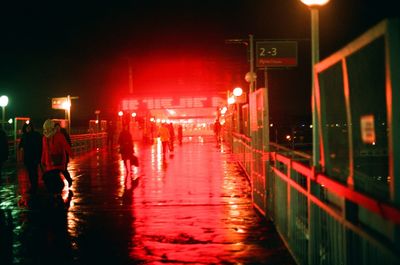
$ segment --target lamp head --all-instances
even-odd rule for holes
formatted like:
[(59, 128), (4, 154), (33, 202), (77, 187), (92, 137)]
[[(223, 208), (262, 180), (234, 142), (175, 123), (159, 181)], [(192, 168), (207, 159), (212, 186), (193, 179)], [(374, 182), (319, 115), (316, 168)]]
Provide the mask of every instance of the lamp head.
[(0, 106), (2, 107), (6, 107), (8, 104), (9, 100), (7, 96), (4, 95), (0, 97)]
[(234, 96), (238, 97), (242, 95), (243, 93), (243, 92), (242, 88), (238, 87), (236, 87), (235, 89), (234, 87), (233, 94)]
[(328, 3), (331, 0), (300, 0), (302, 3), (310, 7), (315, 7), (322, 6)]

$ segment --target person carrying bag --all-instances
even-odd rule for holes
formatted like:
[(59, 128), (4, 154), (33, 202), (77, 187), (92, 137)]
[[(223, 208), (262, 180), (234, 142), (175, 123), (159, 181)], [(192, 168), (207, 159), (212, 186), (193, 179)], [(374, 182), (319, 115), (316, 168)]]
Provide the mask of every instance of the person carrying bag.
[(62, 173), (66, 167), (67, 159), (67, 155), (71, 156), (71, 148), (70, 146), (61, 132), (55, 130), (54, 122), (48, 118), (43, 125), (43, 136), (42, 147), (43, 145), (41, 161), (43, 172), (43, 180), (48, 191), (52, 194), (57, 204), (61, 198), (61, 192), (64, 187), (64, 182), (62, 178)]

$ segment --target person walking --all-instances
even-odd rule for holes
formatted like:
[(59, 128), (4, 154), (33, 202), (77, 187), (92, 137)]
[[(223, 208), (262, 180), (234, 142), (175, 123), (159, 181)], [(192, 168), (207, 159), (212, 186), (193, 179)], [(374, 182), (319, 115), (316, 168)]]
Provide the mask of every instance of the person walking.
[(3, 165), (5, 161), (7, 161), (9, 154), (9, 149), (8, 138), (6, 133), (3, 129), (2, 125), (0, 125), (0, 179), (2, 175), (2, 173)]
[(170, 152), (173, 152), (174, 150), (174, 145), (175, 135), (174, 128), (172, 122), (168, 124), (168, 128), (170, 136), (169, 144), (169, 148)]
[[(61, 127), (62, 126), (58, 123), (55, 123), (55, 130), (63, 135), (68, 144), (71, 149), (72, 147), (72, 142), (69, 134), (65, 128)], [(68, 164), (70, 160), (69, 156), (66, 152), (66, 161), (65, 168), (62, 173), (63, 173), (64, 177), (67, 181), (68, 182), (68, 186), (71, 187), (73, 181), (71, 176), (68, 170)]]
[(32, 122), (24, 124), (22, 128), (23, 134), (19, 145), (19, 149), (23, 152), (23, 159), (25, 167), (27, 171), (30, 183), (30, 188), (29, 192), (33, 194), (36, 193), (38, 186), (39, 170), (39, 166), (41, 161), (42, 149), (42, 135), (34, 129)]
[(180, 145), (182, 145), (183, 137), (183, 126), (180, 124), (178, 127), (178, 140)]
[(170, 139), (170, 132), (167, 124), (166, 123), (162, 123), (160, 128), (159, 129), (159, 133), (158, 133), (160, 140), (162, 144), (162, 154), (165, 156), (168, 149), (169, 149)]
[(130, 176), (131, 172), (131, 168), (134, 157), (134, 150), (132, 136), (129, 131), (129, 124), (125, 123), (121, 132), (118, 139), (119, 149), (121, 155), (121, 159), (123, 160), (126, 171), (126, 176)]
[(57, 207), (59, 203), (63, 203), (61, 196), (61, 192), (64, 186), (64, 182), (62, 180), (60, 175), (65, 171), (66, 165), (67, 155), (71, 156), (71, 148), (64, 136), (61, 132), (56, 130), (54, 122), (49, 119), (44, 122), (43, 127), (42, 150), (42, 155), (41, 160), (43, 171), (43, 180), (45, 184), (48, 191), (52, 193), (55, 205)]
[(219, 145), (221, 141), (221, 124), (219, 120), (220, 119), (216, 119), (214, 125), (214, 131), (217, 143), (217, 145)]

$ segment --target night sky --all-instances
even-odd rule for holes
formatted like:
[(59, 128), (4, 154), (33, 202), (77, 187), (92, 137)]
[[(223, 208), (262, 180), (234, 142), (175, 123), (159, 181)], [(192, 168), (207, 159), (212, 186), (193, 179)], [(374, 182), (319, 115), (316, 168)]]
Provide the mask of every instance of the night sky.
[[(285, 113), (307, 115), (309, 111), (310, 83), (310, 12), (299, 0), (133, 0), (128, 1), (3, 1), (0, 5), (0, 94), (7, 94), (11, 100), (7, 109), (7, 117), (21, 116), (42, 119), (50, 117), (63, 118), (63, 111), (51, 109), (50, 98), (69, 95), (80, 97), (73, 101), (72, 121), (83, 121), (95, 117), (94, 110), (99, 109), (106, 118), (117, 111), (119, 99), (128, 93), (128, 66), (130, 61), (133, 72), (134, 94), (173, 95), (212, 93), (224, 93), (233, 84), (248, 86), (243, 77), (247, 69), (246, 48), (239, 45), (227, 45), (224, 40), (235, 38), (247, 38), (249, 33), (254, 34), (255, 39), (288, 39), (299, 40), (299, 65), (294, 69), (277, 70), (271, 73), (271, 108), (274, 115)], [(400, 16), (394, 0), (331, 0), (320, 12), (320, 47), (321, 59), (336, 51), (386, 17)]]

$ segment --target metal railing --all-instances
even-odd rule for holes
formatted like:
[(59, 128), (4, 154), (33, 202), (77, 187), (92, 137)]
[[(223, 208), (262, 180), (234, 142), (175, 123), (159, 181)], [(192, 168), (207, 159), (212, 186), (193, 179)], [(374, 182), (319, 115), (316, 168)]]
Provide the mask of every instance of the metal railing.
[[(107, 134), (105, 131), (100, 133), (76, 134), (71, 134), (72, 148), (72, 152), (74, 156), (82, 154), (93, 150), (97, 148), (102, 148), (107, 146)], [(9, 140), (9, 158), (8, 163), (14, 164), (22, 161), (22, 154), (18, 149), (20, 138), (15, 141)]]
[(103, 132), (99, 133), (93, 133), (85, 134), (71, 135), (72, 147), (72, 151), (74, 155), (78, 155), (86, 152), (91, 151), (97, 148), (101, 148), (106, 147), (107, 143), (107, 133)]
[[(267, 186), (265, 192), (268, 201), (266, 209), (261, 209), (261, 213), (273, 221), (282, 238), (299, 264), (400, 264), (399, 245), (394, 239), (400, 222), (400, 210), (386, 202), (362, 193), (334, 180), (323, 174), (318, 173), (310, 166), (311, 156), (273, 143), (269, 144), (271, 152), (267, 153), (251, 146), (251, 142), (248, 137), (232, 132), (232, 150), (239, 163), (246, 172), (247, 176), (253, 176), (249, 170), (255, 167), (251, 163), (260, 163), (253, 157), (262, 155), (264, 161), (268, 161), (265, 175)], [(250, 182), (254, 181), (250, 177)]]

